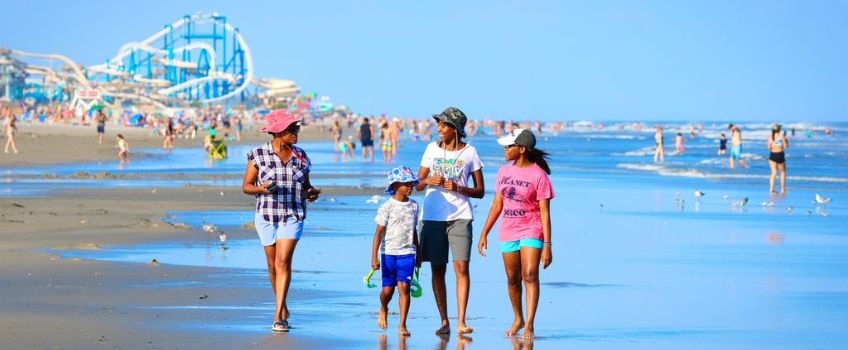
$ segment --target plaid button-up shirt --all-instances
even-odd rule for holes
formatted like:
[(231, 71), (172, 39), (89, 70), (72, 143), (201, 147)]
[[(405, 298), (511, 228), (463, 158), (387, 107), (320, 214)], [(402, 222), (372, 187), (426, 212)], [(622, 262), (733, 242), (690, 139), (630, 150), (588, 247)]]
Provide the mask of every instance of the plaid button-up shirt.
[(255, 211), (265, 220), (273, 224), (284, 222), (293, 217), (302, 222), (306, 217), (306, 198), (302, 197), (306, 175), (310, 172), (311, 163), (305, 151), (297, 146), (291, 146), (294, 154), (286, 164), (276, 155), (270, 142), (250, 151), (247, 155), (248, 159), (258, 171), (256, 186), (261, 186), (262, 182), (272, 181), (276, 182), (279, 188), (276, 193), (268, 194), (261, 193), (256, 195), (256, 202)]

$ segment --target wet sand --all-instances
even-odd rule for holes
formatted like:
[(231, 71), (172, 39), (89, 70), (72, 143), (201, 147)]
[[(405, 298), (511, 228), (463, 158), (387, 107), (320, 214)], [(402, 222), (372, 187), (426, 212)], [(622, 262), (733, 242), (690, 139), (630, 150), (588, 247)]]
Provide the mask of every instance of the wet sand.
[[(264, 329), (246, 333), (223, 333), (205, 326), (211, 320), (221, 323), (253, 316), (249, 307), (271, 300), (270, 291), (264, 283), (268, 277), (228, 271), (223, 286), (220, 269), (177, 266), (112, 263), (61, 258), (46, 251), (50, 249), (98, 249), (102, 246), (158, 241), (176, 241), (199, 233), (200, 227), (184, 228), (167, 223), (163, 213), (170, 211), (203, 210), (243, 210), (251, 207), (254, 199), (231, 187), (184, 187), (176, 188), (92, 189), (65, 191), (47, 198), (0, 198), (0, 296), (4, 301), (0, 306), (0, 335), (6, 348), (73, 348), (88, 349), (100, 346), (120, 348), (197, 348), (211, 346), (215, 348), (274, 347), (297, 348), (337, 348), (331, 338), (320, 339), (275, 337)], [(246, 309), (219, 311), (185, 308), (188, 304), (201, 308), (216, 305), (244, 305)], [(326, 195), (359, 194), (369, 189), (339, 188), (324, 188)], [(234, 238), (254, 237), (255, 231), (245, 229), (227, 233)], [(292, 299), (321, 297), (319, 292), (305, 295), (294, 293)], [(181, 308), (177, 311), (149, 309), (153, 306), (160, 308), (171, 306)]]

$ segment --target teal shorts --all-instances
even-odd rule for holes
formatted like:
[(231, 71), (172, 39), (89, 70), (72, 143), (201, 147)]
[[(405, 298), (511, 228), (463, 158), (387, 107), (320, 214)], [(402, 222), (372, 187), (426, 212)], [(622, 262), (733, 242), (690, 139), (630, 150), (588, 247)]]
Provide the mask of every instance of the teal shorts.
[(543, 241), (538, 239), (530, 238), (521, 238), (523, 239), (513, 241), (501, 242), (500, 245), (502, 253), (508, 253), (520, 251), (520, 247), (529, 247), (539, 249), (543, 249)]

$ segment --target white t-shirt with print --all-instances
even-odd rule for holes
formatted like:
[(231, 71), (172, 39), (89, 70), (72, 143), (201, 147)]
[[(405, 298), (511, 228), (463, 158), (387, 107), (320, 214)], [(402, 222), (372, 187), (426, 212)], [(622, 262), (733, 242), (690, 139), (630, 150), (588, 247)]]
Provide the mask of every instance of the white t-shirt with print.
[[(458, 185), (464, 187), (470, 187), (469, 182), (470, 175), (475, 171), (482, 169), (483, 165), (475, 148), (469, 144), (457, 151), (447, 151), (439, 147), (438, 141), (429, 144), (424, 153), (420, 165), (430, 169), (430, 176), (442, 176), (453, 181)], [(439, 186), (428, 186), (426, 190), (423, 205), (423, 220), (434, 221), (450, 221), (460, 219), (473, 220), (473, 209), (468, 197), (453, 191), (448, 191)]]
[(401, 255), (416, 254), (416, 249), (414, 242), (415, 227), (419, 212), (419, 207), (418, 203), (411, 199), (405, 202), (390, 198), (379, 207), (377, 214), (375, 218), (375, 223), (386, 228), (380, 248), (380, 253), (388, 255)]

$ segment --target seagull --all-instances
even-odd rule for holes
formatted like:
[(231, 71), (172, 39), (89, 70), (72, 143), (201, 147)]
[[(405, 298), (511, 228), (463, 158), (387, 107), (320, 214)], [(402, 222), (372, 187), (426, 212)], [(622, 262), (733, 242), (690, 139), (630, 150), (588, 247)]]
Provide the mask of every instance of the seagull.
[(727, 199), (730, 197), (726, 194), (722, 196), (722, 199), (726, 200)]
[(370, 198), (371, 199), (366, 200), (366, 203), (375, 204), (379, 202), (380, 198), (378, 195), (375, 195)]
[(211, 224), (203, 224), (202, 228), (204, 232), (206, 232), (210, 233), (219, 232), (219, 230), (215, 225)]
[(819, 204), (825, 204), (829, 203), (832, 199), (832, 198), (822, 196), (819, 194), (815, 194), (815, 202)]
[(697, 190), (694, 193), (695, 197), (701, 197), (705, 195), (707, 193)]
[(767, 201), (769, 202), (764, 201), (761, 205), (766, 207), (770, 207), (774, 206), (774, 202), (772, 201)]
[(735, 201), (732, 203), (734, 207), (743, 207), (747, 205), (748, 201), (748, 197), (746, 197), (738, 201)]

